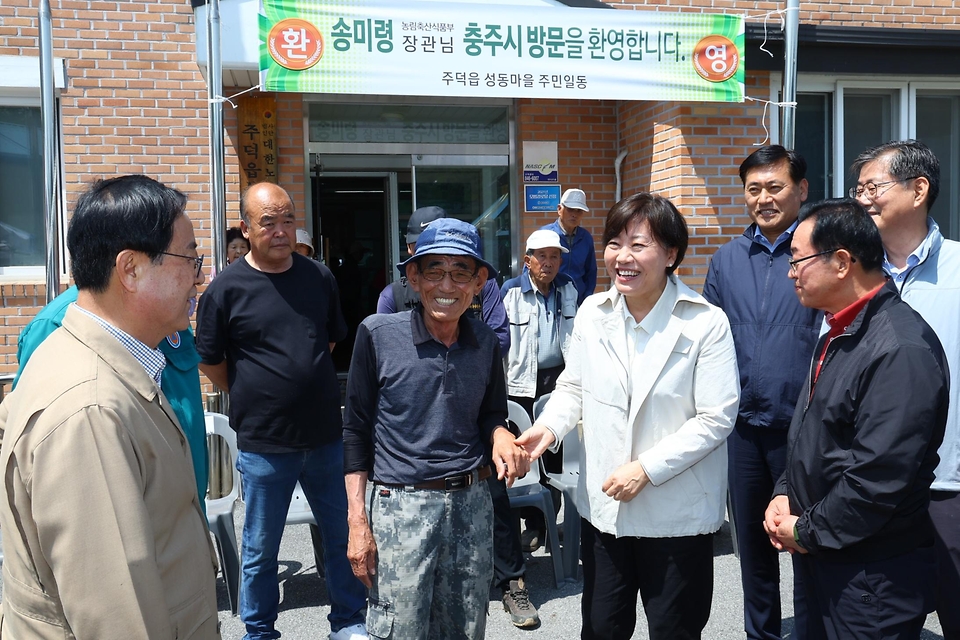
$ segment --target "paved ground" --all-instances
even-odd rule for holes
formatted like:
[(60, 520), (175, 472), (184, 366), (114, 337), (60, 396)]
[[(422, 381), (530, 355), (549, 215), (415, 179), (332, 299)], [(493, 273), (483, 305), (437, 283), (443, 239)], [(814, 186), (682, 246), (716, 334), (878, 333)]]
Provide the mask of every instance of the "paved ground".
[[(325, 638), (330, 630), (325, 618), (330, 610), (325, 585), (317, 577), (308, 526), (288, 526), (281, 546), (280, 561), (281, 606), (277, 628), (286, 640), (314, 640)], [(491, 593), (487, 637), (493, 639), (549, 639), (566, 640), (579, 637), (582, 582), (567, 582), (555, 588), (550, 560), (542, 549), (527, 558), (527, 580), (532, 599), (539, 609), (542, 622), (541, 627), (531, 630), (521, 630), (512, 626), (499, 600), (499, 594)], [(703, 635), (704, 640), (722, 640), (743, 638), (742, 603), (738, 560), (734, 557), (728, 528), (725, 524), (715, 541), (715, 587), (711, 617)], [(230, 614), (223, 582), (218, 578), (218, 594), (223, 640), (238, 640), (243, 637), (244, 629), (239, 619)], [(788, 557), (784, 554), (781, 558), (785, 637), (789, 638), (792, 631), (792, 598), (786, 595), (790, 591), (792, 571)], [(936, 614), (929, 617), (921, 640), (942, 639)], [(648, 637), (642, 611), (638, 609), (638, 626), (633, 638), (642, 639)], [(242, 521), (242, 505), (238, 505), (238, 541), (240, 537), (239, 525)]]

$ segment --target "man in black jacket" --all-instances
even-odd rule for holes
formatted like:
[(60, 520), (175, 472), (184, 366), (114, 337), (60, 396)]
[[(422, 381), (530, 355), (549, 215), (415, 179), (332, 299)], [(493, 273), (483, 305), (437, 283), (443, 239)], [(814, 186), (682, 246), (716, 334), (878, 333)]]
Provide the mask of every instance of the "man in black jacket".
[(809, 638), (851, 639), (883, 637), (918, 638), (927, 613), (934, 609), (935, 568), (932, 525), (929, 515), (930, 489), (946, 422), (949, 386), (945, 354), (933, 330), (899, 296), (882, 272), (883, 250), (879, 233), (862, 205), (853, 200), (827, 200), (803, 212), (793, 238), (790, 276), (802, 305), (826, 311), (830, 330), (819, 340), (789, 432), (787, 466), (765, 515), (764, 526), (775, 548), (804, 554), (797, 564), (806, 590)]

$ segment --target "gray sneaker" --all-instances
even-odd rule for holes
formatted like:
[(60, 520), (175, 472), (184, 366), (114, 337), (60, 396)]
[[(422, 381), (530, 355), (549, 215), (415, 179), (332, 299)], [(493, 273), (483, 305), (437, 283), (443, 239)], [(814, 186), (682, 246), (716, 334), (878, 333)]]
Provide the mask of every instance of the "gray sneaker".
[(530, 601), (523, 578), (517, 580), (510, 580), (509, 589), (504, 591), (502, 599), (505, 611), (509, 613), (514, 626), (521, 628), (535, 627), (541, 622), (537, 610)]

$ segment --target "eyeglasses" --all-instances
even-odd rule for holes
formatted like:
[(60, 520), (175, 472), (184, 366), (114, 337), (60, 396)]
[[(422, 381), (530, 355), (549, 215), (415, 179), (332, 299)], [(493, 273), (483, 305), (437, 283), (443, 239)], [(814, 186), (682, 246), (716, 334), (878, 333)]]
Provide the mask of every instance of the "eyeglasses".
[(459, 284), (465, 284), (470, 282), (477, 276), (477, 272), (473, 272), (463, 269), (458, 269), (449, 271), (437, 268), (430, 268), (419, 271), (425, 280), (433, 282), (440, 282), (444, 279), (446, 275), (450, 275), (453, 282)]
[(196, 276), (198, 277), (202, 274), (202, 270), (204, 259), (203, 255), (196, 257), (189, 256), (162, 251), (160, 254), (174, 257), (178, 257), (186, 259), (194, 262), (196, 269)]
[(796, 272), (799, 264), (806, 261), (825, 255), (831, 254), (841, 249), (839, 247), (825, 251), (824, 251), (800, 258), (789, 260), (788, 262), (791, 272)]
[(878, 188), (882, 186), (895, 184), (900, 182), (904, 182), (918, 178), (919, 176), (907, 177), (909, 178), (891, 180), (877, 183), (872, 182), (868, 182), (863, 185), (859, 185), (855, 187), (851, 187), (848, 191), (848, 196), (852, 198), (858, 199), (865, 194), (868, 198), (872, 200), (886, 192), (889, 188), (878, 192)]

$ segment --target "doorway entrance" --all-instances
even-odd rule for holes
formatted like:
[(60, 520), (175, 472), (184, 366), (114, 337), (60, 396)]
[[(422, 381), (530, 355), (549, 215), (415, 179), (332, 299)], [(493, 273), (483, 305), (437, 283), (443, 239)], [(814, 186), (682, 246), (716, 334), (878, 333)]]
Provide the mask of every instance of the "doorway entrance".
[(356, 174), (321, 175), (313, 177), (314, 208), (317, 249), (320, 259), (328, 265), (337, 280), (342, 311), (348, 327), (348, 335), (333, 352), (333, 360), (338, 372), (348, 371), (358, 324), (366, 317), (376, 312), (378, 295), (392, 279), (387, 273), (391, 267), (389, 245), (393, 192), (397, 181), (396, 173)]

